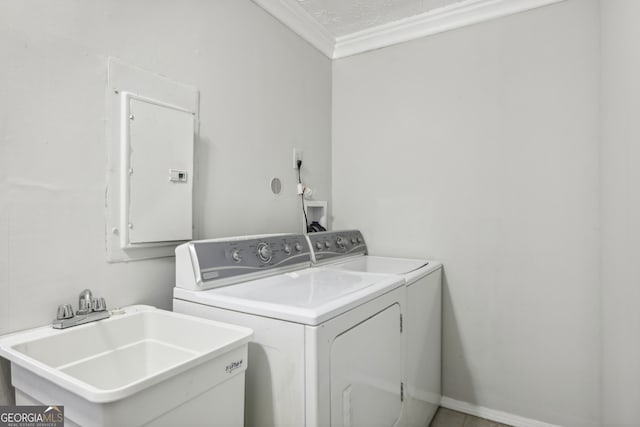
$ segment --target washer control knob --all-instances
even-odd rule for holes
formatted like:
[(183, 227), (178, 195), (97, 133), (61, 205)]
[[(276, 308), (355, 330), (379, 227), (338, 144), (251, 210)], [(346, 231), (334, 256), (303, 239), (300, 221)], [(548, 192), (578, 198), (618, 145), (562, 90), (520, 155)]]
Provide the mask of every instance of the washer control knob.
[(242, 258), (238, 249), (234, 249), (231, 253), (231, 257), (234, 262), (239, 262), (243, 259)]
[(322, 242), (318, 241), (317, 243), (316, 241), (316, 247), (319, 251), (320, 250), (323, 248)]
[(356, 242), (357, 242), (355, 238), (351, 238), (351, 242), (352, 244), (356, 244)]
[(362, 241), (361, 237), (357, 237), (357, 241), (358, 243), (362, 243)]
[(347, 242), (346, 241), (342, 236), (338, 236), (340, 237), (337, 237), (336, 243), (339, 248), (343, 248), (345, 247)]
[(272, 250), (271, 249), (267, 243), (260, 243), (257, 248), (258, 252), (258, 256), (260, 260), (264, 263), (271, 261), (272, 254)]
[(287, 254), (291, 254), (292, 251), (291, 246), (290, 244), (286, 243), (285, 243), (283, 248), (285, 253)]
[(331, 243), (329, 241), (326, 241), (325, 240), (324, 245), (328, 250), (331, 246)]
[(300, 243), (298, 242), (296, 242), (294, 246), (295, 250), (298, 252), (300, 252), (302, 249), (302, 247)]

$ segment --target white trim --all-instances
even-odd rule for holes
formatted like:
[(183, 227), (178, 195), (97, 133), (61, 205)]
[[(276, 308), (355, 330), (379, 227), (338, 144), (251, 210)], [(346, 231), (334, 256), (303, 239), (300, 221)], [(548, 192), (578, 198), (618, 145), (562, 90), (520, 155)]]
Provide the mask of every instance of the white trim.
[(252, 0), (258, 5), (284, 24), (297, 34), (330, 58), (332, 58), (336, 41), (334, 36), (323, 26), (317, 21), (303, 8), (298, 4), (297, 0)]
[(253, 1), (331, 59), (336, 59), (400, 43), (505, 16), (560, 2), (565, 0), (465, 0), (423, 13), (342, 36), (336, 37), (305, 10), (297, 0), (253, 0)]
[(539, 421), (500, 411), (457, 400), (444, 396), (443, 396), (441, 400), (440, 406), (460, 412), (490, 420), (496, 422), (505, 424), (516, 427), (560, 427), (560, 426)]
[(517, 13), (566, 0), (466, 0), (448, 6), (436, 9), (400, 20), (381, 25), (343, 36), (337, 38), (334, 51), (333, 58), (340, 58), (438, 33)]

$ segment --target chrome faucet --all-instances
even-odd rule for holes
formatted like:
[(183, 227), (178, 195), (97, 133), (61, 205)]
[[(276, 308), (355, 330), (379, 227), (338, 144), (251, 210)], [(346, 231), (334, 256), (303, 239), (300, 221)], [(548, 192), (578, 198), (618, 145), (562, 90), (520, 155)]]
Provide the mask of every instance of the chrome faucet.
[(78, 315), (84, 315), (89, 314), (92, 310), (92, 291), (89, 289), (85, 289), (79, 294), (78, 309), (76, 313)]
[(85, 289), (80, 293), (78, 303), (78, 309), (74, 315), (73, 309), (70, 303), (58, 306), (57, 317), (52, 323), (52, 327), (58, 329), (63, 329), (103, 319), (110, 317), (110, 314), (106, 306), (106, 302), (104, 298), (93, 298), (91, 290)]

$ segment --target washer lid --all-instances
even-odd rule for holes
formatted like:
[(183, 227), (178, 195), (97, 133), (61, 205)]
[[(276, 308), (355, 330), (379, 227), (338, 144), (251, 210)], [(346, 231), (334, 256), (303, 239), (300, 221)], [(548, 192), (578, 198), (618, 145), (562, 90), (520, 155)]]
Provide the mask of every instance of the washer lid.
[(355, 258), (339, 263), (332, 264), (331, 267), (336, 269), (360, 272), (365, 272), (383, 274), (406, 274), (423, 267), (427, 266), (431, 263), (426, 260), (397, 258), (374, 256), (367, 255)]
[(243, 283), (204, 291), (192, 291), (174, 287), (174, 297), (180, 299), (216, 307), (284, 320), (310, 325), (317, 325), (349, 310), (391, 290), (404, 285), (404, 279), (400, 277), (358, 273), (320, 268), (307, 268), (307, 269)]

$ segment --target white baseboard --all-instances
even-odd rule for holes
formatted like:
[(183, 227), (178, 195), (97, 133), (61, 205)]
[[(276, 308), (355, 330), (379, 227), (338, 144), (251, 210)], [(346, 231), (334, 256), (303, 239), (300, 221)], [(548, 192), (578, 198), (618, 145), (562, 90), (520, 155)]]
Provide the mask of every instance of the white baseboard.
[(543, 422), (496, 410), (457, 400), (444, 396), (443, 396), (441, 400), (440, 406), (453, 410), (482, 418), (516, 427), (560, 427), (560, 426)]

